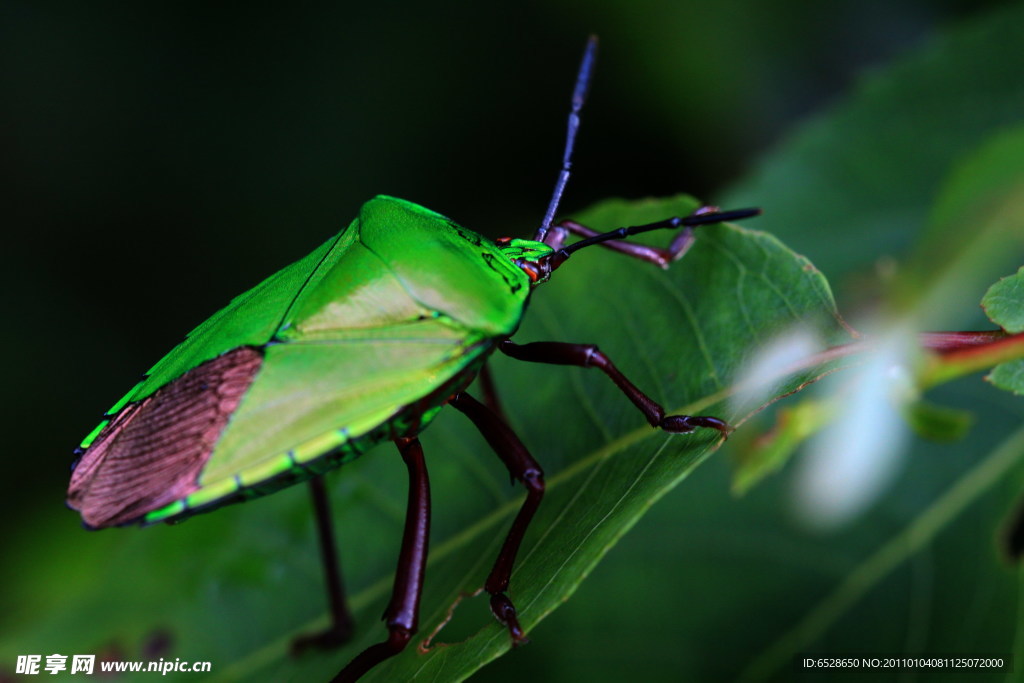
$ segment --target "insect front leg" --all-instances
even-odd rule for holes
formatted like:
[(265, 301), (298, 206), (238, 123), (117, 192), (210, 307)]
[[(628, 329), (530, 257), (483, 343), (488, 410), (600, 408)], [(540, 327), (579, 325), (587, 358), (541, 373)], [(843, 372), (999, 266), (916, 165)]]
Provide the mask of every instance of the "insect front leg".
[(512, 430), (496, 415), (484, 405), (463, 391), (450, 400), (451, 405), (465, 414), (471, 420), (505, 464), (513, 478), (523, 483), (527, 490), (527, 496), (509, 531), (484, 587), (491, 596), (490, 604), (492, 612), (499, 621), (508, 627), (514, 646), (528, 642), (520, 625), (515, 607), (506, 594), (516, 556), (528, 526), (541, 502), (545, 488), (542, 469)]
[[(694, 228), (686, 225), (673, 239), (668, 248), (659, 248), (641, 244), (619, 240), (614, 240), (601, 243), (602, 246), (656, 265), (665, 269), (673, 262), (682, 258), (692, 245), (694, 240)], [(601, 234), (600, 232), (572, 220), (564, 220), (552, 226), (543, 241), (557, 251), (562, 247), (570, 233), (586, 238)], [(720, 208), (713, 206), (701, 206), (690, 215), (696, 216), (718, 212)]]
[(298, 654), (309, 648), (318, 648), (323, 649), (336, 647), (349, 640), (355, 625), (347, 604), (342, 576), (335, 543), (328, 498), (322, 475), (309, 480), (310, 489), (315, 513), (319, 542), (332, 621), (331, 626), (323, 632), (299, 637), (292, 642), (292, 654)]
[(419, 609), (428, 550), (430, 517), (430, 498), (428, 477), (421, 444), (416, 437), (395, 439), (396, 444), (408, 469), (410, 485), (404, 532), (391, 600), (383, 615), (389, 633), (386, 641), (371, 646), (358, 655), (333, 679), (331, 683), (352, 683), (382, 661), (401, 652), (418, 629)]
[(673, 433), (689, 433), (699, 426), (719, 430), (724, 438), (733, 430), (726, 422), (718, 418), (708, 416), (666, 415), (664, 408), (637, 388), (596, 345), (590, 345), (555, 342), (537, 342), (519, 345), (507, 340), (497, 346), (503, 353), (519, 360), (599, 369), (607, 375), (644, 415), (652, 426)]

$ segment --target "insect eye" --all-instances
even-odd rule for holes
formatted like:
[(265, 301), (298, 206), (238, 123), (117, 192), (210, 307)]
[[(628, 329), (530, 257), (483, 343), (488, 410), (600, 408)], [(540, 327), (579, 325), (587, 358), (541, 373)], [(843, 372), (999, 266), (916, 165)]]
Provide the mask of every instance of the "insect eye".
[(513, 237), (500, 237), (495, 240), (496, 245), (501, 246), (506, 246), (512, 241)]
[(515, 264), (527, 274), (532, 284), (536, 284), (541, 276), (536, 263), (530, 262), (523, 259), (516, 259)]

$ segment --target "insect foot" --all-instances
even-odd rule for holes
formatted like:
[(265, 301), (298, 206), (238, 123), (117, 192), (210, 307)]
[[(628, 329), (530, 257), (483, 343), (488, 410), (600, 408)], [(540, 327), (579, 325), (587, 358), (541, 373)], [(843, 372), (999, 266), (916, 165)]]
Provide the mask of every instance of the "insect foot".
[(509, 598), (503, 593), (496, 593), (491, 596), (490, 606), (493, 614), (499, 622), (508, 627), (510, 635), (512, 639), (513, 647), (517, 647), (528, 643), (529, 642), (519, 624), (515, 607)]
[(332, 679), (330, 683), (353, 683), (375, 666), (382, 661), (399, 653), (404, 649), (414, 634), (413, 630), (389, 623), (389, 634), (387, 640), (372, 646), (363, 651)]
[(698, 427), (712, 428), (718, 430), (721, 434), (723, 438), (728, 438), (734, 428), (723, 420), (717, 418), (706, 416), (671, 415), (663, 418), (658, 426), (665, 431), (673, 433), (689, 433)]

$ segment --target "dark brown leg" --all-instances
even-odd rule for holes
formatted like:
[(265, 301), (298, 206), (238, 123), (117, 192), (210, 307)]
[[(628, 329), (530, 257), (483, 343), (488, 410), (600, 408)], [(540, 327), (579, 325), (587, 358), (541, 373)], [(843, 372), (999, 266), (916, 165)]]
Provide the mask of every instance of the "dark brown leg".
[(309, 480), (314, 507), (325, 580), (332, 619), (332, 625), (323, 632), (296, 638), (292, 644), (292, 654), (298, 654), (309, 648), (327, 649), (339, 646), (350, 638), (354, 627), (354, 622), (346, 602), (343, 582), (335, 544), (328, 498), (322, 475)]
[(465, 393), (459, 393), (450, 401), (451, 405), (465, 414), (476, 426), (507, 467), (513, 479), (518, 479), (527, 488), (527, 496), (514, 521), (484, 586), (491, 597), (490, 603), (492, 612), (499, 621), (508, 627), (514, 646), (527, 642), (518, 620), (516, 610), (511, 600), (506, 595), (515, 558), (528, 526), (541, 502), (545, 488), (542, 469), (511, 429), (482, 403)]
[(497, 392), (496, 385), (488, 364), (484, 364), (478, 376), (479, 377), (485, 405), (508, 425), (508, 421), (503, 409)]
[(557, 342), (538, 342), (520, 345), (507, 340), (499, 344), (499, 350), (514, 358), (525, 361), (598, 368), (608, 376), (645, 416), (652, 426), (673, 433), (689, 433), (699, 426), (717, 429), (726, 438), (732, 429), (724, 420), (706, 416), (666, 415), (663, 407), (643, 393), (625, 377), (596, 345), (588, 345)]
[(383, 615), (389, 633), (387, 640), (367, 648), (354, 659), (333, 679), (331, 683), (352, 683), (382, 661), (401, 652), (418, 629), (419, 606), (427, 557), (430, 519), (430, 506), (429, 483), (422, 448), (417, 438), (403, 438), (395, 441), (408, 468), (410, 483), (407, 511), (402, 543), (391, 600)]
[[(675, 236), (668, 248), (659, 248), (630, 242), (615, 240), (601, 243), (602, 246), (656, 265), (665, 269), (673, 262), (680, 259), (688, 251), (694, 240), (693, 227), (687, 226)], [(586, 238), (597, 235), (601, 233), (572, 220), (563, 220), (551, 228), (543, 241), (557, 250), (561, 248), (570, 233)], [(690, 215), (702, 215), (719, 211), (718, 207), (710, 206), (701, 206)]]

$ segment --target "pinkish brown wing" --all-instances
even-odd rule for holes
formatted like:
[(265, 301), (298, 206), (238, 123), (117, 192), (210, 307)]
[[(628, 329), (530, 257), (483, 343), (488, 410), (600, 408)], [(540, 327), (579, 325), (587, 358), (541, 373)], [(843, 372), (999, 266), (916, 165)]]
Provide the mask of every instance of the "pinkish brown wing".
[(67, 500), (70, 507), (80, 511), (86, 525), (97, 528), (129, 523), (150, 511), (182, 498), (198, 488), (198, 478), (225, 426), (252, 382), (263, 361), (262, 351), (251, 347), (238, 347), (196, 367), (140, 402), (125, 406), (82, 455), (72, 475)]

